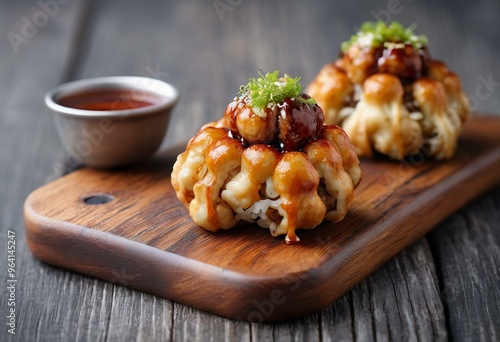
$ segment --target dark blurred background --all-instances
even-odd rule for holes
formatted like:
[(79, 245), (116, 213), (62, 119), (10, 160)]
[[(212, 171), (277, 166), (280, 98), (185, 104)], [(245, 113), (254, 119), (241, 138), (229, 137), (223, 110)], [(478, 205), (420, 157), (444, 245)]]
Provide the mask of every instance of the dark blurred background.
[[(151, 1), (116, 0), (94, 1), (62, 0), (56, 15), (48, 21), (28, 43), (20, 43), (16, 54), (7, 36), (9, 32), (19, 33), (24, 23), (23, 17), (32, 20), (41, 7), (38, 2), (4, 1), (0, 4), (1, 22), (0, 76), (6, 91), (0, 94), (2, 113), (15, 111), (22, 115), (20, 108), (9, 102), (9, 89), (20, 87), (23, 80), (30, 79), (39, 86), (30, 98), (23, 98), (35, 109), (45, 113), (42, 99), (44, 92), (58, 83), (74, 79), (110, 75), (146, 75), (163, 79), (176, 85), (181, 93), (181, 100), (175, 111), (175, 116), (171, 130), (178, 129), (190, 136), (204, 122), (218, 118), (241, 84), (260, 70), (279, 69), (292, 75), (301, 75), (304, 87), (311, 81), (322, 65), (336, 58), (340, 43), (350, 37), (364, 20), (397, 20), (406, 25), (417, 24), (417, 32), (428, 35), (430, 51), (433, 57), (446, 61), (449, 67), (461, 76), (464, 88), (470, 96), (473, 109), (479, 112), (500, 112), (499, 87), (500, 83), (500, 67), (497, 61), (500, 50), (500, 0), (463, 1), (399, 0), (377, 1), (279, 1), (261, 0)], [(53, 63), (54, 58), (47, 49), (60, 49), (57, 63)], [(50, 80), (44, 79), (43, 73), (61, 75)], [(57, 20), (62, 12), (71, 12), (64, 21)], [(61, 41), (54, 44), (46, 44), (47, 38)], [(184, 140), (179, 134), (168, 139)], [(34, 78), (45, 80), (38, 83)]]

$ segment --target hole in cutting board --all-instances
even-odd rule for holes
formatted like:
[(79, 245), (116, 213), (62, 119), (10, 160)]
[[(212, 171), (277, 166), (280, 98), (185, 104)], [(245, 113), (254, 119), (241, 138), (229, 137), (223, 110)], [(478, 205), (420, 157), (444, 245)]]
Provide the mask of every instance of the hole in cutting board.
[(113, 200), (114, 198), (113, 196), (105, 194), (97, 194), (99, 195), (94, 195), (88, 196), (83, 198), (83, 201), (85, 204), (94, 205), (104, 204), (109, 202)]

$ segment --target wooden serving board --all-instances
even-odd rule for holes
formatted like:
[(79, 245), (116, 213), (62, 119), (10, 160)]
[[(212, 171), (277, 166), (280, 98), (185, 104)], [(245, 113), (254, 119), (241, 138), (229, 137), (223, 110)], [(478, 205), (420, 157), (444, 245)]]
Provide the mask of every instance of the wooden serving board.
[(420, 155), (403, 162), (362, 160), (363, 180), (356, 191), (353, 204), (347, 216), (342, 222), (334, 224), (325, 223), (311, 231), (297, 231), (302, 243), (298, 245), (285, 245), (283, 236), (274, 239), (268, 231), (255, 225), (241, 226), (225, 232), (211, 233), (194, 224), (171, 188), (169, 175), (175, 158), (166, 154), (139, 167), (110, 171), (101, 171), (87, 168), (74, 172), (36, 190), (26, 199), (24, 211), (28, 246), (37, 257), (48, 263), (147, 292), (227, 317), (252, 321), (265, 321), (287, 319), (316, 312), (326, 307), (394, 255), (430, 230), (435, 225), (468, 202), (500, 181), (500, 118), (475, 116), (466, 125), (455, 157), (448, 161), (438, 162)]

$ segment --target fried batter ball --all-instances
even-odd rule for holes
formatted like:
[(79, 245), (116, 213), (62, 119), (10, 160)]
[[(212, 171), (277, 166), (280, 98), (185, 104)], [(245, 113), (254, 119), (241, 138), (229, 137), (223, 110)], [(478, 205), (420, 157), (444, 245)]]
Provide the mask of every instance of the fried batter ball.
[[(325, 219), (336, 223), (344, 218), (352, 201), (354, 190), (362, 178), (355, 149), (341, 127), (334, 125), (323, 126), (324, 116), (320, 107), (306, 94), (287, 93), (281, 89), (299, 80), (287, 77), (276, 79), (277, 72), (261, 77), (270, 83), (274, 101), (260, 108), (251, 103), (252, 96), (258, 96), (250, 90), (244, 92), (228, 105), (224, 117), (219, 121), (205, 125), (189, 142), (185, 152), (179, 155), (173, 169), (171, 181), (179, 199), (187, 207), (194, 222), (210, 231), (232, 228), (240, 221), (256, 222), (260, 227), (268, 228), (273, 236), (285, 234), (287, 243), (297, 243), (296, 229), (314, 229)], [(281, 98), (275, 94), (280, 91), (284, 93)], [(271, 84), (278, 84), (277, 90)]]
[(350, 41), (343, 43), (341, 57), (333, 63), (326, 64), (308, 87), (306, 92), (316, 99), (318, 104), (325, 111), (325, 124), (338, 124), (343, 127), (354, 145), (359, 156), (371, 157), (375, 151), (395, 159), (400, 160), (411, 154), (424, 150), (426, 154), (438, 159), (448, 159), (453, 156), (462, 126), (469, 116), (470, 110), (467, 97), (462, 90), (461, 83), (457, 75), (449, 71), (445, 63), (432, 59), (426, 47), (427, 39), (423, 36), (418, 36), (413, 33), (412, 28), (405, 28), (394, 22), (389, 25), (380, 22), (375, 24), (365, 23), (357, 34)]

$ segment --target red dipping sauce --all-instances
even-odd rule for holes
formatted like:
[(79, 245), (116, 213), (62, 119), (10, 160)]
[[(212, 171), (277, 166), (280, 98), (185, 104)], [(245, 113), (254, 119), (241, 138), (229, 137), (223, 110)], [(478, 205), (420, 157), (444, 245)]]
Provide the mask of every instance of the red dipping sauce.
[(113, 90), (107, 89), (95, 90), (81, 92), (68, 95), (58, 99), (57, 103), (63, 106), (77, 109), (97, 111), (102, 111), (123, 110), (139, 108), (150, 106), (161, 102), (162, 98), (151, 93), (148, 93), (135, 90), (117, 89)]

